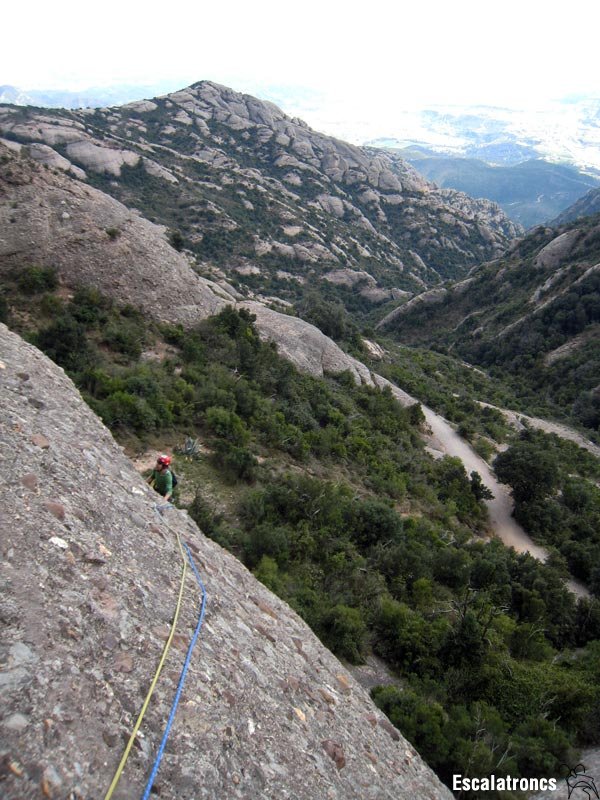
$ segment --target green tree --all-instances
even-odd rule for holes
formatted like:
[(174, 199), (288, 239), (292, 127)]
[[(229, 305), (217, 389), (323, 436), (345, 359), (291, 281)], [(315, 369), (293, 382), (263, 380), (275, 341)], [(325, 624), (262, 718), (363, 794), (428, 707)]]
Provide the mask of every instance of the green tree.
[(362, 663), (367, 629), (364, 621), (358, 609), (339, 604), (330, 609), (324, 614), (321, 625), (321, 637), (326, 645), (337, 655), (355, 664)]
[(516, 502), (529, 501), (547, 496), (559, 485), (560, 475), (558, 459), (554, 454), (533, 443), (526, 440), (521, 440), (504, 452), (498, 455), (494, 463), (494, 467), (499, 480), (510, 485)]

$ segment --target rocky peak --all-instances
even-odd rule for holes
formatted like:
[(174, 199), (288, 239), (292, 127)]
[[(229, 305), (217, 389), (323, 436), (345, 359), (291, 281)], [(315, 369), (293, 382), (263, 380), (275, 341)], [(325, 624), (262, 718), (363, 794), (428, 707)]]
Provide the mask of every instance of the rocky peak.
[[(144, 482), (63, 373), (42, 354), (0, 325), (0, 413), (3, 432), (0, 468), (4, 484), (11, 487), (0, 507), (1, 550), (0, 583), (2, 734), (0, 769), (3, 798), (87, 798), (104, 796), (158, 662), (174, 614), (182, 566), (176, 534), (188, 543), (207, 590), (207, 612), (156, 786), (161, 798), (279, 798), (289, 796), (310, 800), (360, 798), (451, 798), (450, 793), (372, 703), (366, 693), (289, 608), (265, 588), (232, 556), (204, 537), (183, 511), (171, 510), (161, 517), (155, 508), (157, 496)], [(122, 798), (140, 795), (157, 748), (198, 611), (198, 586), (189, 575), (173, 646), (115, 796)]]
[[(0, 132), (57, 168), (75, 171), (79, 179), (87, 177), (107, 192), (170, 227), (180, 229), (189, 248), (202, 260), (213, 262), (228, 273), (248, 261), (259, 270), (247, 284), (273, 294), (272, 284), (290, 300), (302, 293), (301, 284), (276, 277), (279, 271), (320, 281), (323, 271), (337, 266), (369, 271), (385, 291), (372, 295), (385, 300), (392, 288), (414, 291), (422, 280), (429, 286), (443, 276), (462, 275), (471, 265), (498, 254), (519, 231), (496, 206), (436, 188), (393, 152), (356, 147), (317, 132), (268, 103), (211, 82), (201, 82), (171, 94), (117, 108), (53, 112), (7, 106), (0, 108)], [(33, 150), (34, 143), (56, 152)]]

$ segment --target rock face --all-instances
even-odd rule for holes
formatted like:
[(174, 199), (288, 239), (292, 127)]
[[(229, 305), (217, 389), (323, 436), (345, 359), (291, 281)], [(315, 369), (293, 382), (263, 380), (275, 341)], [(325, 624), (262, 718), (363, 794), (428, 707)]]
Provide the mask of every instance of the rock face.
[[(188, 324), (215, 313), (234, 298), (223, 288), (196, 275), (185, 258), (170, 246), (163, 228), (149, 222), (106, 194), (62, 175), (52, 174), (12, 156), (0, 166), (0, 274), (32, 264), (56, 268), (63, 282), (72, 289), (79, 285), (92, 286), (122, 303), (132, 303), (157, 319)], [(0, 146), (0, 154), (8, 152)]]
[(272, 311), (256, 302), (239, 302), (240, 295), (225, 283), (218, 284), (198, 276), (186, 258), (171, 247), (162, 227), (152, 224), (106, 194), (60, 174), (49, 173), (30, 161), (20, 159), (0, 144), (0, 276), (33, 264), (56, 268), (62, 283), (71, 290), (81, 285), (94, 287), (121, 304), (132, 304), (156, 320), (190, 326), (230, 305), (248, 307), (257, 317), (257, 327), (264, 338), (276, 343), (281, 353), (300, 369), (314, 375), (349, 370), (358, 382), (371, 382), (368, 370), (312, 325), (300, 319)]
[[(286, 605), (261, 586), (237, 560), (201, 534), (184, 512), (171, 510), (162, 518), (154, 508), (157, 496), (139, 477), (107, 431), (87, 407), (61, 369), (0, 324), (0, 414), (3, 433), (0, 466), (4, 485), (11, 486), (0, 507), (2, 561), (0, 568), (0, 693), (2, 697), (0, 763), (4, 799), (104, 797), (161, 655), (175, 608), (182, 566), (175, 534), (188, 542), (207, 590), (207, 612), (156, 785), (160, 798), (297, 798), (309, 800), (363, 798), (448, 798), (452, 797), (340, 664)], [(189, 573), (174, 643), (116, 793), (120, 799), (140, 796), (161, 736), (198, 609), (198, 588)]]
[(555, 238), (544, 247), (542, 249), (536, 257), (532, 265), (541, 270), (555, 270), (561, 263), (564, 259), (568, 258), (572, 251), (574, 243), (580, 238), (580, 233), (576, 228), (561, 234)]
[(349, 370), (356, 382), (373, 385), (371, 374), (367, 367), (359, 361), (342, 351), (340, 347), (313, 325), (299, 318), (279, 313), (254, 302), (245, 302), (238, 305), (247, 309), (256, 316), (256, 325), (262, 338), (276, 343), (279, 354), (291, 362), (300, 370), (320, 378), (326, 372), (337, 374)]

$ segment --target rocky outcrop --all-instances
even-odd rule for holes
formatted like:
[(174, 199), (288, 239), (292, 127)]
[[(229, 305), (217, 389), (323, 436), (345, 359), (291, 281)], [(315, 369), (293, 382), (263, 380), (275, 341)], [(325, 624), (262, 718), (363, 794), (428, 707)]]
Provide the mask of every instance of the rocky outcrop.
[(535, 268), (547, 270), (555, 270), (570, 254), (575, 243), (580, 236), (580, 232), (576, 229), (561, 234), (554, 239), (540, 250), (533, 263)]
[[(0, 418), (3, 431), (1, 468), (3, 484), (12, 486), (0, 506), (2, 560), (0, 566), (0, 693), (2, 697), (0, 760), (3, 796), (6, 800), (67, 797), (83, 800), (104, 796), (161, 655), (175, 608), (182, 566), (176, 535), (188, 543), (206, 587), (208, 608), (155, 788), (161, 798), (298, 798), (302, 800), (386, 798), (398, 800), (452, 798), (411, 747), (373, 705), (368, 696), (290, 608), (264, 588), (235, 558), (204, 537), (183, 511), (170, 510), (163, 518), (153, 508), (157, 497), (141, 479), (106, 430), (88, 408), (60, 368), (0, 324)], [(114, 798), (140, 796), (164, 726), (198, 610), (198, 587), (189, 576), (174, 642)]]
[(73, 289), (79, 285), (92, 286), (123, 304), (131, 303), (157, 319), (190, 324), (219, 310), (235, 300), (225, 289), (196, 275), (185, 258), (171, 247), (162, 227), (154, 225), (109, 196), (89, 186), (37, 169), (29, 163), (12, 158), (0, 167), (0, 275), (31, 264), (56, 268), (63, 283)]
[(139, 155), (128, 150), (99, 146), (89, 141), (82, 140), (73, 142), (67, 145), (66, 150), (69, 157), (87, 169), (97, 172), (105, 172), (115, 176), (120, 176), (123, 165), (136, 166), (140, 159)]
[(429, 306), (439, 304), (445, 300), (449, 293), (448, 289), (443, 287), (435, 289), (419, 294), (396, 308), (388, 314), (377, 324), (376, 328), (384, 328), (390, 325), (400, 317), (412, 312), (420, 306)]
[(371, 382), (367, 368), (345, 353), (318, 329), (303, 320), (273, 311), (256, 302), (239, 302), (240, 295), (224, 282), (217, 283), (198, 276), (186, 258), (171, 247), (162, 227), (152, 224), (102, 192), (61, 175), (51, 174), (28, 161), (12, 157), (0, 147), (0, 159), (4, 151), (8, 160), (0, 163), (0, 276), (32, 264), (56, 268), (61, 281), (67, 287), (92, 286), (121, 304), (132, 304), (156, 320), (190, 326), (230, 305), (246, 306), (255, 314), (260, 335), (276, 343), (280, 352), (298, 368), (313, 375), (349, 370), (359, 382)]
[(238, 305), (247, 309), (256, 316), (256, 325), (263, 339), (276, 343), (279, 354), (290, 361), (301, 371), (320, 377), (327, 373), (337, 373), (349, 371), (357, 382), (374, 385), (369, 369), (356, 359), (347, 354), (329, 338), (313, 325), (299, 318), (279, 313), (254, 302), (245, 302)]
[[(427, 283), (448, 272), (462, 274), (470, 265), (498, 254), (518, 231), (493, 204), (441, 190), (426, 181), (395, 153), (350, 145), (316, 132), (300, 120), (290, 118), (274, 105), (209, 82), (202, 82), (166, 96), (114, 108), (53, 113), (0, 107), (0, 134), (14, 139), (60, 148), (59, 155), (88, 172), (103, 176), (105, 190), (132, 205), (141, 205), (147, 200), (142, 173), (129, 180), (129, 170), (141, 165), (153, 180), (185, 185), (183, 206), (191, 212), (178, 214), (178, 223), (194, 247), (202, 242), (206, 232), (239, 230), (261, 242), (260, 258), (279, 258), (283, 269), (302, 275), (325, 260), (361, 269), (365, 252), (370, 260), (368, 267), (402, 277), (408, 288), (416, 288), (420, 279)], [(171, 203), (180, 201), (165, 188), (165, 209), (153, 202), (152, 217), (170, 224)], [(293, 231), (294, 245), (281, 241), (272, 222)], [(445, 258), (448, 249), (465, 262)], [(231, 247), (233, 240), (223, 236), (224, 247)], [(413, 272), (404, 272), (403, 262), (411, 264)]]
[(324, 274), (323, 279), (332, 284), (356, 290), (358, 294), (373, 303), (380, 303), (390, 299), (404, 299), (410, 297), (412, 293), (395, 288), (385, 288), (378, 286), (376, 279), (370, 274), (363, 270), (337, 269)]

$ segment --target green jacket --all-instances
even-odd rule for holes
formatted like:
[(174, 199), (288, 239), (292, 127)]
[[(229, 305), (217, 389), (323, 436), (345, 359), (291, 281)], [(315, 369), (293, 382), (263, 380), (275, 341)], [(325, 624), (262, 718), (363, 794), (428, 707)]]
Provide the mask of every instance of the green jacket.
[(168, 494), (172, 494), (173, 488), (173, 482), (171, 470), (159, 471), (155, 469), (152, 472), (152, 480), (154, 488), (157, 492), (163, 496)]

